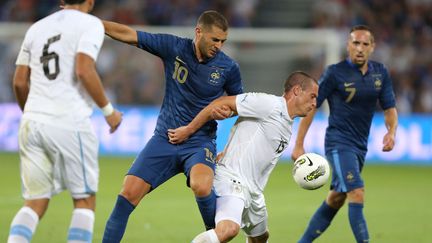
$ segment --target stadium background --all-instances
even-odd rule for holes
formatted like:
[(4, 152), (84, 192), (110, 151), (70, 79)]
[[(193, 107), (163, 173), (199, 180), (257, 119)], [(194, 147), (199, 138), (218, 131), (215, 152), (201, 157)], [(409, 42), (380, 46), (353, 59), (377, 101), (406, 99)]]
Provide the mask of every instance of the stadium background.
[[(95, 16), (146, 29), (165, 31), (191, 37), (196, 18), (205, 9), (215, 9), (226, 15), (232, 27), (224, 50), (239, 61), (246, 91), (260, 91), (279, 94), (282, 83), (288, 73), (301, 68), (318, 78), (326, 65), (344, 58), (345, 40), (349, 27), (355, 24), (368, 24), (375, 30), (377, 46), (372, 59), (385, 63), (389, 69), (393, 80), (400, 120), (396, 146), (393, 153), (380, 153), (382, 135), (385, 131), (381, 112), (375, 117), (371, 134), (367, 167), (365, 171), (367, 194), (366, 214), (371, 226), (371, 234), (373, 242), (428, 242), (427, 233), (432, 229), (430, 205), (432, 201), (429, 187), (432, 183), (432, 17), (432, 0), (317, 0), (203, 0), (96, 0)], [(106, 39), (98, 60), (98, 68), (109, 96), (125, 113), (125, 123), (113, 137), (109, 135), (100, 113), (96, 111), (92, 121), (101, 140), (101, 181), (94, 241), (99, 243), (104, 223), (110, 211), (124, 174), (136, 153), (151, 135), (164, 90), (162, 64), (157, 58), (135, 48)], [(17, 148), (17, 131), (20, 115), (11, 87), (15, 59), (25, 31), (29, 24), (58, 9), (58, 0), (2, 0), (0, 6), (0, 150), (1, 178), (4, 186), (0, 186), (0, 241), (6, 238), (9, 224), (15, 212), (21, 205)], [(130, 222), (125, 242), (186, 242), (202, 228), (196, 207), (191, 194), (184, 186), (184, 177), (178, 176), (164, 188), (151, 195), (145, 205), (141, 206)], [(309, 217), (326, 193), (324, 189), (312, 192), (302, 191), (295, 187), (290, 177), (290, 163), (284, 163), (276, 168), (266, 192), (270, 213), (270, 224), (273, 242), (293, 242), (301, 233)], [(72, 207), (65, 194), (55, 199), (35, 238), (35, 242), (55, 242), (63, 236), (70, 217), (69, 211), (62, 209)], [(343, 212), (328, 232), (318, 242), (353, 242), (346, 216)], [(313, 129), (307, 138), (307, 149), (322, 153), (326, 115), (324, 110), (314, 123)], [(221, 122), (218, 134), (218, 150), (222, 148), (233, 120)], [(283, 157), (288, 162), (292, 144)], [(233, 242), (244, 242), (240, 237)]]

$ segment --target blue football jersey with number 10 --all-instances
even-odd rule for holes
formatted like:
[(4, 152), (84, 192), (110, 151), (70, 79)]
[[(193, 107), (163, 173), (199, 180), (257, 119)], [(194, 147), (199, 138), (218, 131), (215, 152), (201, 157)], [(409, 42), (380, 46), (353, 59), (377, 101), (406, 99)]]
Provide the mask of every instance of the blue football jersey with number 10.
[[(167, 129), (180, 127), (188, 124), (201, 110), (218, 97), (222, 96), (225, 92), (229, 95), (236, 95), (243, 92), (242, 82), (238, 65), (237, 63), (221, 51), (212, 58), (203, 63), (199, 62), (195, 55), (194, 44), (192, 40), (187, 38), (183, 38), (168, 34), (153, 34), (145, 32), (137, 31), (138, 41), (138, 47), (155, 55), (161, 58), (164, 64), (165, 70), (165, 95), (156, 126), (155, 133), (161, 136), (167, 137)], [(215, 139), (217, 124), (215, 121), (210, 121), (197, 131), (190, 139), (208, 137)]]

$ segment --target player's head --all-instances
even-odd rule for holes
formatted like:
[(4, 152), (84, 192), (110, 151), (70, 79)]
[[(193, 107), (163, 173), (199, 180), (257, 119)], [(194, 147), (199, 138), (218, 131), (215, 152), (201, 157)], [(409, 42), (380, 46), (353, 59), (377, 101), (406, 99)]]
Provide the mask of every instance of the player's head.
[(374, 36), (371, 30), (368, 26), (362, 25), (355, 25), (350, 31), (347, 46), (347, 51), (350, 59), (352, 63), (360, 67), (366, 65), (370, 55), (374, 50), (375, 45)]
[(211, 58), (216, 55), (223, 45), (227, 38), (228, 32), (228, 23), (225, 17), (219, 13), (215, 11), (204, 11), (198, 19), (196, 28), (195, 29), (195, 44), (197, 51), (198, 58), (207, 59)]
[(95, 0), (60, 0), (60, 6), (71, 5), (85, 5), (85, 9), (84, 10), (85, 12), (89, 12), (93, 10)]
[(318, 95), (318, 84), (316, 80), (308, 74), (302, 71), (296, 71), (291, 73), (285, 82), (284, 87), (284, 96), (290, 104), (291, 109), (290, 114), (294, 117), (302, 117), (307, 115), (310, 111), (316, 107), (316, 99)]

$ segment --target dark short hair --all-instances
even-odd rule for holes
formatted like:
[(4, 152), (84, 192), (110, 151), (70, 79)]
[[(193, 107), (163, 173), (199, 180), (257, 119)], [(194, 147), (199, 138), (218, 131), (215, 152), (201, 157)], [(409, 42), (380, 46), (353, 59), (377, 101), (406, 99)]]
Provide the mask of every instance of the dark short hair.
[(64, 0), (65, 4), (70, 4), (71, 5), (76, 4), (80, 4), (86, 1), (87, 0)]
[(208, 29), (213, 26), (215, 26), (219, 28), (224, 31), (228, 31), (228, 22), (226, 18), (221, 14), (218, 12), (213, 10), (209, 10), (202, 13), (198, 19), (197, 24), (203, 28)]
[(369, 26), (365, 25), (356, 25), (352, 27), (349, 33), (351, 34), (352, 32), (360, 30), (367, 31), (370, 33), (371, 37), (371, 42), (374, 43), (374, 34), (372, 30)]
[(300, 87), (304, 90), (308, 88), (312, 83), (318, 84), (317, 80), (305, 72), (303, 71), (295, 71), (290, 74), (286, 80), (284, 86), (284, 92), (288, 92), (289, 91), (296, 85), (300, 85)]

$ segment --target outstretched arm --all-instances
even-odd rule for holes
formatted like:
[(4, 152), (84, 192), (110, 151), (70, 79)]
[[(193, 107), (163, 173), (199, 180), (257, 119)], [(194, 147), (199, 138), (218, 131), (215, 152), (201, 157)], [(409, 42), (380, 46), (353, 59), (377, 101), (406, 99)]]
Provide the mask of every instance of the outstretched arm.
[(303, 117), (299, 124), (295, 146), (291, 155), (292, 159), (295, 160), (301, 155), (305, 153), (304, 146), (304, 139), (316, 113), (317, 109), (315, 107), (315, 109), (308, 113), (307, 116)]
[(178, 144), (183, 142), (187, 139), (207, 122), (214, 119), (214, 110), (219, 109), (224, 106), (228, 107), (235, 113), (237, 112), (236, 103), (236, 96), (224, 96), (215, 100), (203, 109), (188, 125), (180, 127), (176, 129), (168, 129), (169, 142), (174, 144)]
[(384, 137), (383, 140), (383, 151), (387, 152), (392, 150), (395, 144), (395, 138), (398, 122), (398, 117), (396, 108), (393, 107), (388, 109), (384, 111), (385, 123), (386, 127), (388, 131)]
[(121, 24), (109, 21), (106, 21), (102, 20), (105, 30), (105, 34), (112, 38), (113, 39), (129, 44), (133, 45), (137, 45), (138, 42), (137, 31), (128, 26)]

